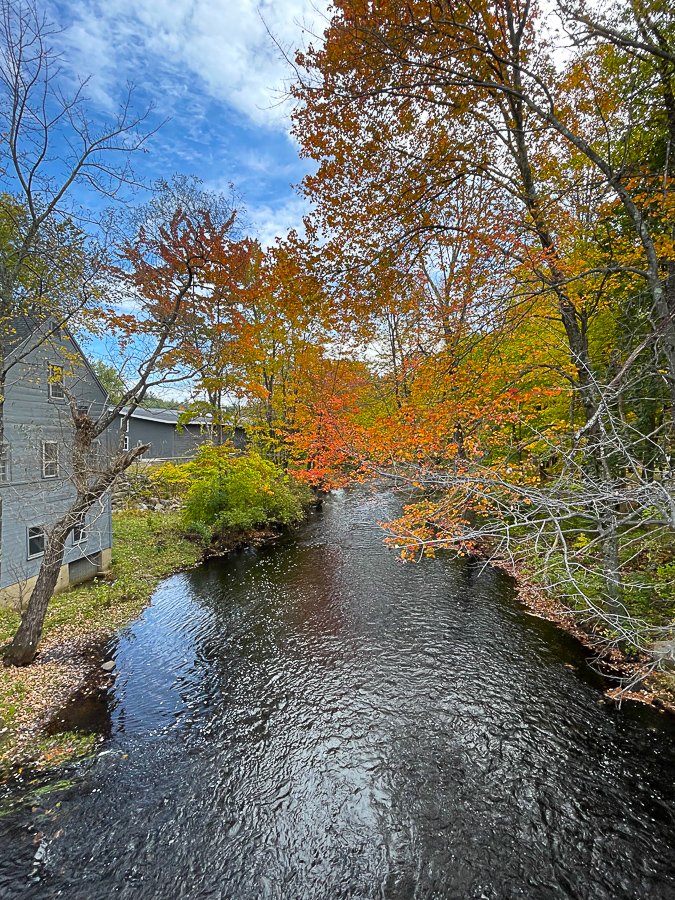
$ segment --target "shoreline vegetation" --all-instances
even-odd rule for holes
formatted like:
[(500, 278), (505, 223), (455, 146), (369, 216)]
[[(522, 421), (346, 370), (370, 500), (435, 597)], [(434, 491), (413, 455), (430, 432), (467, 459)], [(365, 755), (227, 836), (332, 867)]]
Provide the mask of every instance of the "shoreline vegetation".
[[(106, 664), (106, 648), (113, 637), (142, 614), (161, 580), (196, 566), (209, 557), (223, 556), (242, 548), (267, 544), (281, 534), (283, 527), (300, 522), (317, 499), (312, 492), (253, 451), (234, 456), (229, 446), (204, 445), (195, 460), (181, 465), (167, 464), (157, 469), (138, 467), (133, 485), (126, 485), (133, 508), (114, 512), (112, 568), (108, 575), (55, 595), (50, 602), (39, 652), (31, 665), (23, 667), (0, 667), (0, 783), (25, 769), (38, 772), (90, 754), (98, 741), (98, 735), (63, 730), (56, 717), (72, 701), (94, 696), (111, 684), (113, 667)], [(10, 607), (0, 608), (0, 646), (9, 642), (20, 621), (20, 611)], [(176, 507), (172, 509), (155, 502), (168, 499)]]
[[(166, 465), (154, 471), (140, 470), (129, 494), (135, 507), (116, 511), (113, 516), (113, 562), (110, 574), (55, 596), (50, 605), (39, 653), (32, 666), (0, 668), (0, 783), (27, 772), (36, 776), (91, 754), (100, 740), (100, 735), (62, 729), (57, 716), (70, 703), (99, 694), (113, 683), (112, 666), (105, 665), (109, 642), (144, 611), (158, 585), (169, 576), (197, 566), (206, 559), (276, 540), (286, 526), (300, 522), (319, 499), (252, 452), (235, 458), (210, 447), (195, 464)], [(575, 638), (591, 655), (600, 674), (609, 682), (604, 695), (614, 702), (636, 701), (675, 714), (675, 678), (668, 672), (653, 672), (645, 679), (638, 677), (647, 659), (630, 658), (618, 648), (603, 645), (601, 637), (581, 628), (577, 618), (522, 570), (484, 555), (486, 563), (513, 578), (516, 594), (527, 613), (551, 622)], [(9, 641), (20, 620), (18, 610), (0, 607), (0, 645)], [(152, 497), (169, 497), (175, 508), (158, 505)], [(611, 681), (626, 682), (637, 679), (630, 689), (611, 687)], [(262, 491), (266, 508), (255, 507), (255, 497)]]
[(608, 684), (604, 691), (606, 697), (619, 705), (625, 701), (633, 701), (675, 715), (675, 675), (670, 671), (653, 667), (653, 658), (644, 654), (627, 654), (615, 643), (611, 643), (601, 635), (581, 626), (573, 610), (567, 608), (549, 592), (540, 587), (526, 571), (504, 561), (492, 560), (488, 564), (513, 578), (516, 596), (528, 614), (550, 622), (572, 637), (590, 653), (589, 661)]

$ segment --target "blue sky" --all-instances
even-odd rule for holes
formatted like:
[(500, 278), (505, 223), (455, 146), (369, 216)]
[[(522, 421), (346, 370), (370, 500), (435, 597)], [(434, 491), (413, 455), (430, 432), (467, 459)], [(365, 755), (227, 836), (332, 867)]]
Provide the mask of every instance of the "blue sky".
[(129, 82), (134, 83), (137, 107), (154, 104), (154, 122), (169, 119), (149, 142), (149, 153), (137, 155), (136, 168), (147, 181), (180, 173), (200, 176), (209, 188), (226, 190), (231, 181), (243, 196), (253, 232), (266, 244), (300, 223), (306, 205), (290, 185), (299, 183), (308, 168), (289, 132), (288, 104), (282, 100), (290, 72), (266, 31), (267, 27), (286, 50), (304, 44), (309, 33), (322, 33), (322, 6), (309, 0), (283, 0), (256, 2), (245, 0), (64, 0), (43, 5), (50, 18), (64, 29), (58, 39), (69, 75), (91, 76), (86, 90), (92, 110), (99, 116), (113, 113)]

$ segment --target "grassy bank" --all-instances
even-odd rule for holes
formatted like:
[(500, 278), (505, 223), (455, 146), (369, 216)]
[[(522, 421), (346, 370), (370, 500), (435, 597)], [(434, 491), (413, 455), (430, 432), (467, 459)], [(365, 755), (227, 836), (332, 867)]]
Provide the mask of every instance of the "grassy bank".
[[(139, 615), (160, 580), (176, 571), (192, 566), (200, 560), (203, 549), (183, 535), (179, 513), (129, 510), (113, 515), (113, 564), (110, 576), (72, 589), (54, 597), (50, 605), (38, 657), (31, 666), (20, 669), (0, 667), (0, 772), (5, 773), (22, 765), (48, 766), (89, 751), (95, 740), (94, 736), (61, 733), (49, 736), (44, 729), (54, 713), (80, 690), (99, 686), (105, 677), (100, 668), (102, 646), (115, 632)], [(7, 644), (19, 623), (19, 613), (3, 607), (0, 611), (0, 644)]]
[[(274, 538), (281, 528), (301, 521), (315, 498), (307, 486), (297, 482), (275, 464), (254, 451), (235, 453), (229, 445), (215, 446), (206, 443), (190, 463), (168, 464), (143, 475), (143, 490), (151, 497), (180, 505), (181, 510), (129, 510), (113, 515), (113, 562), (111, 576), (70, 590), (52, 598), (36, 660), (23, 669), (0, 669), (0, 773), (27, 764), (43, 768), (91, 750), (95, 737), (61, 732), (50, 735), (49, 722), (71, 700), (76, 703), (100, 692), (110, 678), (101, 665), (106, 642), (141, 612), (158, 583), (171, 573), (190, 567), (207, 555), (220, 555), (243, 545), (257, 544)], [(20, 622), (16, 610), (0, 609), (0, 646), (8, 642)], [(145, 499), (144, 494), (135, 493), (134, 501)]]

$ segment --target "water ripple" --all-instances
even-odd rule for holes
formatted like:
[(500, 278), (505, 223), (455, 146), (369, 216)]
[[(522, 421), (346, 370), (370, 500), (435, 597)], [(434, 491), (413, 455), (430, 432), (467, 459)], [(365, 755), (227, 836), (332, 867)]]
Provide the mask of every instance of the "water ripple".
[[(545, 623), (522, 614), (505, 579), (449, 559), (402, 566), (384, 547), (377, 523), (396, 512), (394, 498), (361, 490), (336, 495), (309, 525), (276, 547), (248, 553), (167, 580), (142, 618), (120, 637), (115, 648), (117, 679), (110, 701), (111, 736), (106, 752), (85, 769), (54, 811), (38, 823), (27, 813), (7, 818), (0, 826), (0, 897), (145, 900), (171, 898), (397, 898), (638, 900), (675, 898), (673, 827), (674, 728), (652, 711), (608, 708), (575, 643)], [(36, 866), (31, 828), (45, 832), (43, 857)]]

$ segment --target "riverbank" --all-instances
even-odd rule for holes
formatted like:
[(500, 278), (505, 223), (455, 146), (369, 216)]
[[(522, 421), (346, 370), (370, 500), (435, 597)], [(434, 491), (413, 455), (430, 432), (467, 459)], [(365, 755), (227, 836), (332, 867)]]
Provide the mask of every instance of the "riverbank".
[[(319, 497), (254, 450), (235, 455), (229, 445), (204, 445), (190, 462), (137, 470), (116, 495), (116, 503), (131, 504), (132, 508), (117, 510), (113, 516), (112, 570), (109, 576), (52, 597), (36, 659), (29, 667), (0, 670), (0, 776), (23, 765), (44, 768), (90, 751), (97, 737), (66, 732), (56, 716), (69, 702), (78, 705), (105, 689), (115, 665), (104, 656), (107, 645), (116, 632), (134, 620), (145, 607), (159, 582), (173, 573), (189, 568), (210, 556), (221, 556), (238, 549), (272, 542), (283, 527), (300, 522)], [(0, 649), (9, 642), (21, 621), (18, 610), (0, 609)]]
[[(79, 586), (55, 597), (50, 606), (38, 655), (31, 667), (0, 669), (0, 780), (24, 767), (40, 771), (91, 753), (98, 739), (96, 735), (49, 729), (59, 711), (74, 699), (96, 694), (109, 685), (111, 677), (105, 666), (105, 647), (116, 633), (138, 617), (148, 603), (157, 585), (166, 577), (199, 564), (206, 556), (223, 555), (246, 546), (257, 546), (274, 541), (279, 532), (269, 528), (223, 536), (207, 548), (186, 536), (179, 512), (130, 509), (114, 513), (114, 543), (112, 571), (107, 578)], [(607, 678), (625, 682), (638, 676), (648, 659), (627, 659), (618, 648), (604, 648), (599, 638), (580, 627), (575, 616), (534, 584), (523, 571), (515, 571), (512, 566), (494, 564), (514, 578), (518, 597), (530, 613), (553, 623), (578, 640), (598, 660), (598, 667)], [(675, 713), (675, 677), (669, 673), (653, 673), (631, 691), (608, 687), (606, 695), (614, 700), (631, 699)], [(8, 641), (19, 623), (18, 612), (0, 608), (0, 646)]]
[(531, 614), (550, 622), (572, 636), (592, 654), (599, 672), (615, 686), (606, 687), (605, 694), (610, 700), (619, 703), (627, 700), (642, 703), (675, 715), (675, 673), (654, 669), (654, 658), (645, 654), (628, 656), (615, 644), (609, 644), (602, 636), (582, 627), (573, 612), (558, 602), (554, 596), (540, 588), (525, 569), (515, 567), (512, 563), (494, 560), (490, 563), (513, 578), (518, 598)]
[[(110, 677), (102, 666), (106, 644), (115, 633), (135, 619), (148, 603), (155, 588), (164, 577), (199, 564), (204, 548), (185, 537), (178, 512), (158, 512), (131, 510), (115, 513), (113, 518), (114, 540), (112, 569), (109, 576), (77, 587), (55, 596), (50, 605), (37, 657), (30, 666), (22, 668), (0, 668), (0, 778), (25, 766), (38, 769), (53, 767), (66, 760), (92, 752), (96, 736), (66, 732), (48, 733), (50, 723), (57, 712), (76, 695), (99, 691)], [(19, 623), (19, 613), (4, 607), (0, 612), (0, 644), (7, 644)]]
[(571, 896), (620, 899), (666, 896), (671, 872), (675, 722), (647, 707), (615, 711), (604, 705), (577, 645), (549, 623), (528, 617), (516, 603), (510, 580), (449, 558), (401, 566), (384, 544), (378, 523), (393, 518), (398, 497), (362, 486), (329, 498), (322, 511), (272, 552), (239, 554), (158, 587), (150, 614), (142, 616), (116, 641), (117, 680), (114, 700), (101, 717), (112, 738), (90, 761), (58, 772), (63, 789), (34, 799), (30, 784), (13, 793), (14, 805), (0, 821), (0, 892), (75, 900), (134, 897), (200, 896), (340, 897), (347, 885), (362, 897), (423, 895), (517, 897), (526, 883), (532, 897), (549, 897), (560, 882)]

